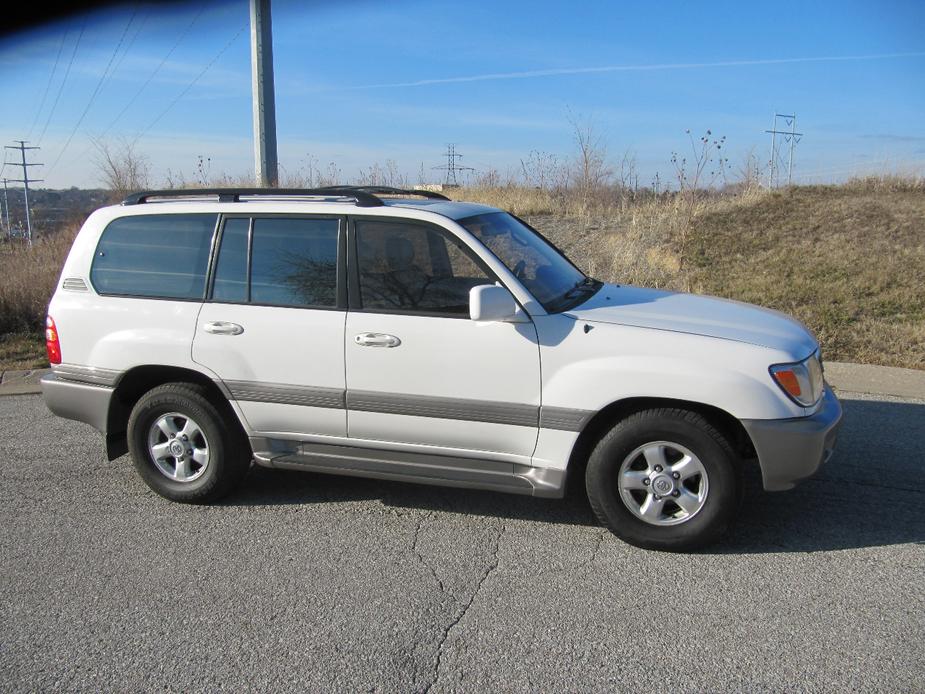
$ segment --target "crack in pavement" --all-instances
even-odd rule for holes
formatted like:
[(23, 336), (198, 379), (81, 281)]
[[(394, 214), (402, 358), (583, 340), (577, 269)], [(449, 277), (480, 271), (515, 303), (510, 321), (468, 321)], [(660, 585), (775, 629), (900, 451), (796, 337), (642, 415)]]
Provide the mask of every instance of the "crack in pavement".
[(458, 604), (458, 601), (455, 596), (448, 592), (443, 582), (437, 574), (435, 569), (424, 557), (418, 547), (421, 529), (426, 516), (420, 515), (418, 518), (413, 537), (412, 546), (412, 551), (419, 563), (428, 570), (442, 593), (448, 596)]
[(459, 624), (470, 608), (479, 594), (482, 587), (490, 575), (497, 569), (499, 562), (499, 551), (500, 541), (506, 530), (506, 524), (502, 522), (492, 544), (492, 557), (486, 569), (479, 580), (471, 596), (451, 622), (446, 626), (438, 643), (436, 658), (434, 664), (432, 680), (421, 690), (425, 694), (435, 687), (439, 680), (444, 646), (447, 641), (452, 630)]

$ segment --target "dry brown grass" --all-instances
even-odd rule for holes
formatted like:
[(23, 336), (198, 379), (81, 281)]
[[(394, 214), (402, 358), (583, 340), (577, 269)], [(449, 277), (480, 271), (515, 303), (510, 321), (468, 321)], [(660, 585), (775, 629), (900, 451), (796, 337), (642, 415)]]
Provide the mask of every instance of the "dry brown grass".
[(13, 370), (23, 370), (41, 368), (48, 366), (44, 337), (40, 331), (0, 335), (0, 371)]
[[(686, 203), (673, 196), (642, 196), (635, 201), (606, 189), (590, 197), (512, 185), (454, 190), (455, 198), (484, 202), (525, 217), (592, 275), (607, 281), (700, 292), (742, 300), (782, 310), (800, 318), (819, 336), (828, 359), (925, 369), (925, 180), (918, 178), (880, 177), (834, 186), (797, 187), (773, 192), (753, 189), (722, 195), (704, 195), (697, 198), (692, 222), (688, 227)], [(0, 247), (0, 333), (28, 333), (40, 337), (45, 309), (76, 228), (76, 224), (31, 250)], [(0, 368), (11, 368), (12, 359), (29, 361), (28, 344), (34, 345), (40, 360), (43, 344), (35, 337), (0, 340)], [(683, 263), (678, 240), (686, 238)]]
[(925, 369), (925, 186), (921, 182), (874, 179), (837, 186), (802, 187), (768, 194), (749, 204), (726, 203), (699, 216), (692, 241), (692, 286), (695, 290), (765, 305), (796, 315), (816, 332), (829, 359)]
[(52, 295), (64, 261), (79, 227), (76, 223), (67, 227), (52, 236), (39, 238), (31, 249), (19, 243), (0, 245), (0, 335), (42, 330), (46, 309)]
[(753, 189), (734, 196), (704, 198), (698, 202), (688, 237), (686, 267), (682, 273), (678, 240), (686, 217), (675, 199), (668, 197), (644, 202), (624, 209), (598, 208), (578, 217), (534, 216), (529, 220), (565, 250), (587, 272), (607, 281), (692, 291), (741, 300), (785, 311), (806, 323), (818, 335), (828, 359), (925, 369), (925, 183), (922, 179), (878, 178), (852, 181), (844, 185), (800, 187), (771, 192)]

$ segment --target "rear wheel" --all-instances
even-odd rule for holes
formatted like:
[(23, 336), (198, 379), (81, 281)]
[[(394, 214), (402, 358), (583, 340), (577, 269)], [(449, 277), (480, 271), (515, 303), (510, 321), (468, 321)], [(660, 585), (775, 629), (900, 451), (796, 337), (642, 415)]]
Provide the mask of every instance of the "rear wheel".
[(140, 398), (133, 409), (128, 422), (128, 442), (135, 466), (145, 483), (158, 494), (174, 501), (190, 503), (209, 503), (228, 493), (246, 474), (251, 460), (251, 452), (247, 441), (236, 422), (232, 422), (209, 400), (204, 389), (197, 385), (186, 383), (168, 383), (153, 389)]
[(621, 539), (642, 548), (680, 551), (693, 549), (715, 542), (730, 527), (736, 511), (741, 487), (741, 467), (730, 445), (718, 430), (699, 414), (677, 409), (654, 409), (637, 413), (616, 424), (599, 442), (590, 456), (586, 473), (586, 484), (590, 503), (599, 520)]

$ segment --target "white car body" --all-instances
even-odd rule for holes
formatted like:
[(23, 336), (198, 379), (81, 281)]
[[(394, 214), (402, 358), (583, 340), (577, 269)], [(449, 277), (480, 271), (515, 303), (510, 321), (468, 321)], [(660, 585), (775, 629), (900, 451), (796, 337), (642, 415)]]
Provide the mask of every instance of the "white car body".
[[(804, 326), (783, 314), (732, 301), (609, 284), (580, 306), (551, 315), (499, 259), (456, 220), (498, 210), (468, 203), (399, 201), (366, 210), (346, 201), (295, 200), (279, 198), (243, 202), (177, 201), (102, 208), (89, 217), (74, 242), (49, 309), (61, 340), (62, 362), (45, 382), (46, 402), (58, 414), (89, 422), (107, 435), (111, 457), (122, 453), (127, 402), (120, 401), (119, 388), (126, 375), (156, 368), (196, 374), (222, 390), (251, 441), (257, 462), (272, 467), (304, 467), (324, 471), (553, 496), (562, 495), (567, 470), (582, 436), (600, 413), (637, 400), (692, 404), (740, 426), (748, 434), (741, 446), (757, 453), (767, 489), (785, 489), (814, 472), (831, 450), (841, 410), (829, 390), (812, 408), (798, 405), (771, 379), (769, 365), (802, 361), (820, 349)], [(101, 234), (112, 220), (132, 215), (202, 213), (238, 215), (334, 215), (348, 220), (357, 215), (420, 221), (438, 226), (470, 248), (512, 294), (520, 308), (516, 319), (504, 322), (347, 310), (328, 310), (100, 295), (91, 283), (90, 270)], [(357, 342), (366, 334), (396, 336), (401, 346), (386, 350)], [(242, 326), (241, 334), (221, 333), (224, 325)], [(789, 438), (778, 433), (798, 430)]]

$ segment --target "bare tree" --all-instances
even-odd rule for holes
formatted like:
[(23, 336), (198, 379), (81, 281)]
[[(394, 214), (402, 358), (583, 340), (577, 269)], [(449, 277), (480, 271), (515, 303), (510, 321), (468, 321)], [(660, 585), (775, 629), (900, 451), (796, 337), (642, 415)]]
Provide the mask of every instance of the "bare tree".
[(630, 197), (635, 201), (638, 187), (637, 157), (633, 151), (628, 148), (624, 152), (620, 166), (620, 187), (621, 203), (625, 204), (627, 198)]
[(149, 174), (149, 158), (135, 150), (135, 144), (124, 138), (115, 142), (99, 139), (92, 139), (96, 152), (94, 162), (106, 187), (113, 191), (115, 197), (123, 196), (128, 193), (148, 188)]
[(528, 186), (544, 190), (556, 190), (565, 186), (567, 174), (566, 167), (561, 164), (557, 156), (553, 154), (532, 149), (527, 159), (520, 159), (521, 177)]
[(613, 172), (606, 165), (607, 148), (603, 136), (598, 133), (592, 121), (573, 116), (569, 113), (568, 120), (573, 130), (573, 136), (577, 149), (574, 166), (573, 180), (581, 195), (586, 198), (599, 191), (606, 186)]

